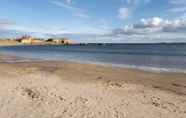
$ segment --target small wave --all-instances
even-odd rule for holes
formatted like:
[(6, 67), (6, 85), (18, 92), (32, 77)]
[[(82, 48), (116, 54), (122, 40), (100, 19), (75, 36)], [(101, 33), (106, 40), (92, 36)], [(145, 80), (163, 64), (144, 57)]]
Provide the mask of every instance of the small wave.
[(29, 62), (33, 62), (35, 60), (6, 60), (4, 61), (0, 61), (0, 63), (20, 63)]
[[(6, 62), (7, 63), (16, 63), (31, 62), (41, 60), (60, 60), (76, 62), (81, 63), (89, 63), (101, 65), (106, 66), (118, 67), (123, 68), (129, 68), (136, 69), (153, 72), (159, 72), (157, 73), (164, 72), (182, 73), (186, 73), (186, 68), (182, 69), (181, 67), (182, 67), (186, 64), (182, 65), (181, 64), (177, 65), (181, 68), (175, 67), (175, 65), (170, 65), (174, 67), (172, 68), (166, 68), (166, 65), (160, 65), (164, 67), (162, 67), (150, 66), (145, 66), (145, 63), (144, 66), (138, 65), (134, 65), (126, 64), (128, 63), (124, 61), (126, 60), (123, 60), (123, 64), (116, 64), (117, 62), (117, 60), (115, 60), (111, 62), (106, 62), (108, 60), (104, 57), (105, 60), (101, 60), (105, 62), (102, 62), (98, 61), (99, 59), (102, 59), (102, 57), (98, 57), (100, 56), (100, 54), (97, 58), (99, 58), (98, 60), (95, 57), (91, 57), (90, 55), (82, 55), (82, 57), (76, 57), (76, 55), (74, 56), (75, 53), (67, 55), (63, 55), (60, 53), (57, 53), (53, 54), (51, 57), (51, 55), (48, 51), (48, 54), (44, 55), (43, 55), (39, 53), (29, 53), (29, 51), (27, 55), (27, 53), (13, 53), (9, 52), (7, 53), (3, 53), (1, 54), (6, 54), (18, 56), (26, 58), (30, 58), (29, 59), (25, 59), (7, 60), (1, 60), (0, 63)], [(177, 58), (171, 62), (177, 62), (181, 61), (185, 62), (184, 59), (181, 58), (177, 59)], [(160, 62), (165, 61), (166, 61), (167, 58), (163, 58), (162, 61), (160, 58)], [(112, 58), (113, 55), (112, 55), (107, 58)], [(136, 60), (135, 59), (131, 61), (131, 62)], [(117, 58), (117, 57), (118, 56), (114, 57)], [(154, 57), (150, 58), (153, 59), (153, 58)], [(144, 62), (140, 63), (143, 64), (143, 63)], [(123, 58), (125, 57), (124, 55)], [(138, 57), (133, 57), (136, 58)], [(95, 56), (97, 56), (96, 54)], [(141, 59), (143, 59), (142, 57)], [(83, 58), (84, 57), (86, 58)]]
[(115, 66), (125, 68), (129, 68), (142, 70), (146, 71), (159, 73), (163, 72), (167, 72), (168, 74), (168, 72), (177, 73), (186, 73), (186, 70), (182, 69), (174, 68), (165, 68), (155, 67), (143, 66), (129, 65), (112, 65)]
[(105, 66), (109, 66), (122, 68), (137, 69), (146, 71), (150, 72), (163, 73), (161, 72), (171, 73), (169, 72), (174, 73), (186, 73), (186, 70), (185, 69), (173, 68), (163, 68), (159, 67), (145, 66), (134, 65), (124, 64), (114, 64), (110, 63), (98, 62), (89, 61), (85, 61), (77, 60), (79, 61), (75, 60), (67, 60), (69, 61), (73, 61), (81, 63), (87, 63), (100, 65)]

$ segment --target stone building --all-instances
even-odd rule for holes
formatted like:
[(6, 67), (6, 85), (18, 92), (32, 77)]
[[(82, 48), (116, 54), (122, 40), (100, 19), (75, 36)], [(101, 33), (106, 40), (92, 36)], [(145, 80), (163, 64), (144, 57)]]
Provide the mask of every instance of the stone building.
[(33, 38), (29, 36), (24, 36), (15, 40), (23, 44), (41, 44), (45, 41), (44, 40), (36, 38)]
[(60, 44), (65, 45), (72, 44), (72, 41), (70, 39), (64, 38), (54, 38), (56, 39), (51, 38), (46, 41), (49, 42), (53, 44)]

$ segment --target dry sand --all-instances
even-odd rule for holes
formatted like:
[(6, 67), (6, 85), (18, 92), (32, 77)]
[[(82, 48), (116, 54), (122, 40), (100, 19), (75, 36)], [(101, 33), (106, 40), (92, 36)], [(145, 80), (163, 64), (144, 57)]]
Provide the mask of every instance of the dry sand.
[(16, 41), (12, 40), (8, 40), (4, 39), (5, 40), (1, 39), (0, 40), (0, 46), (11, 46), (22, 45)]
[[(0, 56), (0, 118), (186, 118), (186, 74), (164, 73), (153, 73), (136, 70), (106, 67), (96, 65), (65, 62), (49, 61), (27, 62), (11, 63), (11, 60), (15, 60), (15, 58), (7, 56)], [(9, 60), (8, 63), (4, 61)]]

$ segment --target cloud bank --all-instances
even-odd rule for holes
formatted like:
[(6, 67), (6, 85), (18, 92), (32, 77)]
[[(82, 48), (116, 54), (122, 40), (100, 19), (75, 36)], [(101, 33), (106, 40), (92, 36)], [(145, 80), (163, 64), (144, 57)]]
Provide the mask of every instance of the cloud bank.
[(10, 25), (14, 25), (15, 23), (10, 21), (6, 19), (0, 19), (0, 28), (6, 27)]
[(134, 35), (138, 34), (138, 35), (142, 34), (157, 33), (186, 33), (186, 20), (184, 19), (170, 20), (166, 20), (159, 17), (152, 17), (154, 18), (145, 19), (141, 19), (139, 23), (135, 24), (127, 25), (123, 27), (125, 28), (120, 28), (113, 30), (113, 33), (116, 34), (130, 35)]
[[(102, 43), (100, 42), (113, 43), (148, 43), (169, 42), (186, 42), (186, 19), (179, 19), (171, 20), (165, 19), (158, 17), (151, 17), (153, 18), (142, 19), (138, 22), (134, 24), (125, 25), (125, 26), (119, 28), (113, 29), (107, 28), (107, 31), (102, 33), (98, 32), (88, 32), (90, 33), (82, 32), (68, 32), (65, 30), (61, 28), (41, 27), (33, 28), (29, 27), (29, 28), (24, 27), (12, 26), (13, 27), (7, 26), (5, 33), (5, 30), (0, 32), (0, 36), (4, 35), (4, 37), (7, 31), (10, 35), (13, 31), (16, 36), (24, 34), (29, 34), (35, 36), (47, 38), (52, 37), (66, 37), (74, 39), (77, 42), (97, 42)], [(0, 24), (10, 24), (7, 22), (2, 22), (2, 20)]]

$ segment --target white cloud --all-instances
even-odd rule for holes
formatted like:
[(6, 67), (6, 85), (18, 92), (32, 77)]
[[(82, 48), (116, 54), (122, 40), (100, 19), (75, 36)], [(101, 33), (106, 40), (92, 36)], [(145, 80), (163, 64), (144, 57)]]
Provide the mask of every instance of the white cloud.
[(176, 5), (182, 5), (186, 4), (186, 0), (170, 0), (170, 3)]
[(65, 0), (67, 4), (71, 4), (72, 2), (72, 0)]
[(86, 13), (87, 11), (81, 8), (76, 7), (71, 5), (72, 1), (73, 0), (66, 0), (66, 2), (65, 3), (58, 0), (53, 0), (49, 1), (50, 4), (63, 8), (64, 8), (70, 11), (76, 15), (77, 16), (85, 18), (89, 18), (90, 16)]
[(56, 34), (67, 33), (63, 28), (53, 27), (55, 26), (51, 27), (46, 27), (42, 26), (38, 27), (30, 26), (23, 26), (13, 25), (15, 26), (10, 26), (5, 29), (9, 30), (13, 30), (21, 32), (33, 33), (44, 34)]
[(90, 16), (89, 15), (84, 13), (78, 12), (77, 14), (76, 12), (76, 16), (78, 16), (82, 18), (90, 18)]
[[(135, 24), (130, 24), (118, 29), (112, 30), (105, 19), (101, 20), (99, 24), (95, 23), (90, 24), (85, 27), (85, 25), (83, 30), (80, 29), (82, 28), (78, 28), (78, 32), (69, 31), (65, 29), (57, 27), (27, 27), (12, 25), (7, 27), (6, 29), (7, 31), (22, 32), (26, 34), (29, 34), (33, 36), (44, 37), (67, 37), (74, 39), (77, 39), (82, 42), (97, 42), (128, 43), (145, 43), (150, 42), (148, 43), (159, 42), (186, 42), (186, 19), (183, 19), (169, 20), (158, 17), (152, 17), (154, 18), (142, 19), (137, 23)], [(22, 35), (17, 33), (16, 36), (19, 36)], [(4, 33), (0, 33), (1, 37)], [(12, 32), (9, 33), (12, 34)]]
[(141, 19), (141, 24), (145, 26), (146, 27), (156, 27), (160, 26), (163, 21), (164, 20), (158, 17), (152, 17), (154, 18), (145, 19)]
[(118, 15), (120, 19), (127, 19), (128, 17), (133, 15), (133, 11), (134, 13), (140, 5), (145, 5), (151, 2), (151, 0), (125, 0), (120, 1), (123, 3), (125, 1), (125, 5), (123, 7), (119, 8), (118, 12), (120, 13)]
[(124, 7), (121, 8), (117, 11), (119, 12), (118, 17), (122, 19), (127, 19), (129, 16), (129, 12), (130, 12), (128, 8)]
[[(113, 30), (113, 35), (142, 35), (157, 34), (164, 33), (173, 35), (173, 33), (176, 37), (176, 35), (185, 34), (186, 32), (186, 20), (182, 19), (172, 20), (166, 20), (158, 17), (154, 17), (152, 18), (146, 19), (142, 19), (139, 23), (135, 24), (127, 25), (123, 27), (125, 28), (120, 28)], [(185, 39), (186, 37), (186, 36), (184, 37)]]
[(75, 10), (80, 11), (84, 11), (82, 9), (72, 6), (68, 4), (62, 2), (58, 0), (53, 0), (48, 2), (50, 2), (50, 3), (56, 6), (68, 9), (68, 10), (77, 11)]
[(142, 19), (136, 24), (127, 25), (122, 28), (120, 28), (112, 30), (112, 32), (104, 32), (100, 34), (75, 34), (71, 34), (71, 36), (75, 36), (80, 37), (81, 41), (86, 42), (102, 42), (129, 43), (145, 43), (169, 42), (186, 42), (186, 34), (185, 36), (186, 30), (186, 20), (182, 19), (172, 20), (168, 20), (158, 17), (152, 17), (154, 18)]
[(169, 2), (171, 6), (171, 9), (170, 7), (169, 12), (174, 13), (177, 15), (181, 15), (179, 16), (183, 18), (184, 17), (185, 19), (186, 7), (186, 0), (170, 0)]
[(168, 11), (177, 13), (180, 12), (185, 12), (186, 11), (186, 7), (175, 7), (171, 9)]
[(126, 3), (129, 4), (137, 5), (142, 3), (145, 4), (150, 3), (152, 1), (150, 0), (126, 0)]
[(2, 28), (12, 25), (16, 24), (15, 23), (10, 21), (6, 19), (0, 19), (0, 28)]

